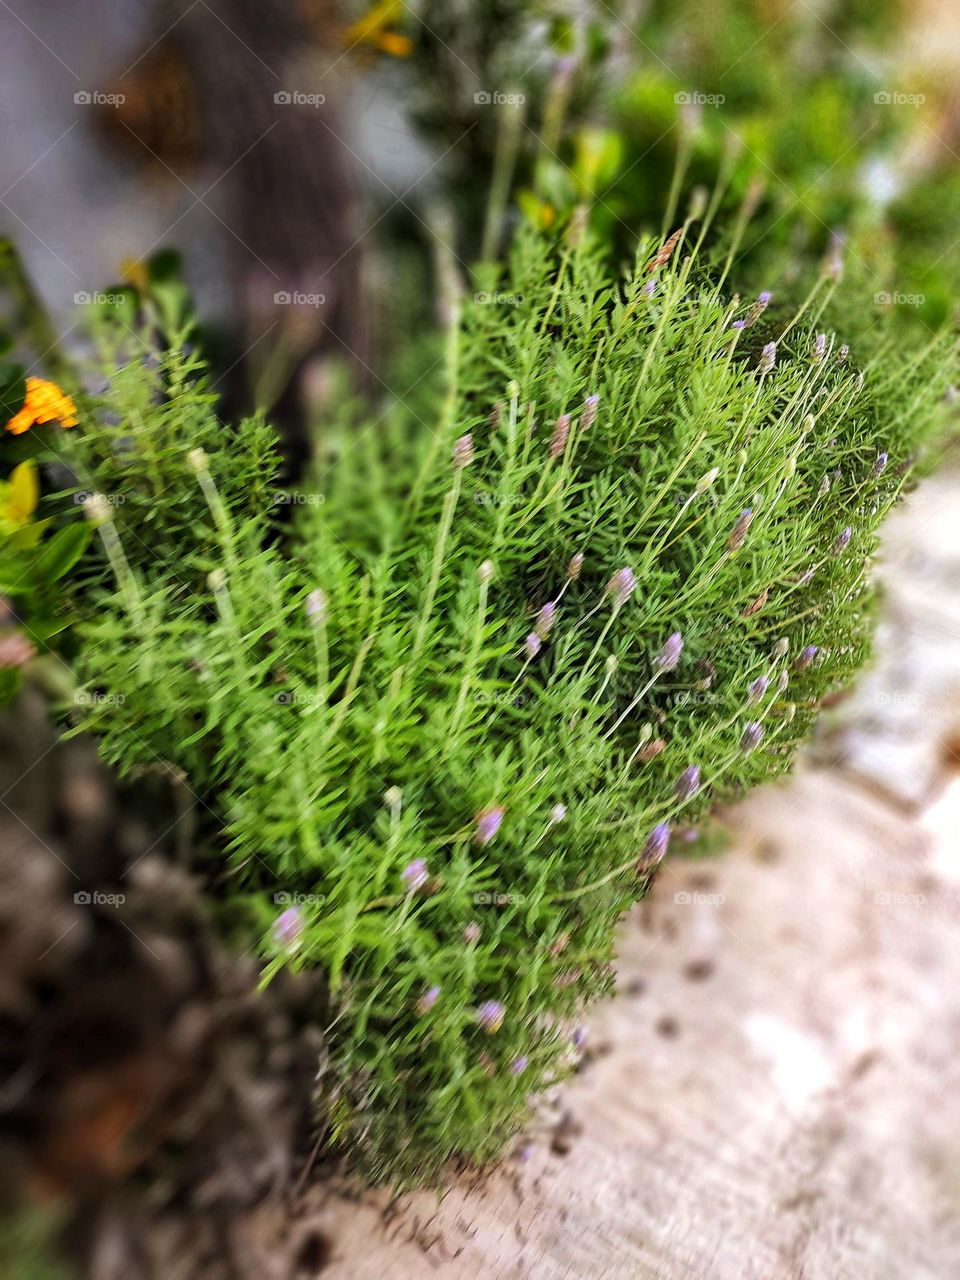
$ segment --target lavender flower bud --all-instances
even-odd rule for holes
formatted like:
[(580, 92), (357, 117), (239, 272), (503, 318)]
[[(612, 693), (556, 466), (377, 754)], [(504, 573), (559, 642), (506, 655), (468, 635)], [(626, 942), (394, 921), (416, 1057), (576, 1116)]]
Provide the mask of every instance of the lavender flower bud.
[(416, 1003), (415, 1008), (416, 1012), (419, 1016), (423, 1016), (429, 1012), (435, 1005), (442, 989), (438, 986), (433, 986), (424, 991)]
[(880, 475), (885, 469), (888, 463), (889, 457), (888, 452), (881, 452), (878, 455), (874, 464), (873, 473), (876, 476)]
[(840, 554), (846, 549), (850, 542), (852, 537), (853, 531), (852, 527), (848, 526), (843, 529), (836, 539), (831, 549), (831, 554), (835, 556)]
[(505, 1013), (504, 1007), (499, 1001), (491, 1000), (485, 1002), (476, 1009), (476, 1018), (481, 1027), (489, 1034), (495, 1034), (502, 1025)]
[(527, 660), (531, 660), (539, 654), (542, 646), (542, 642), (539, 636), (536, 632), (532, 632), (527, 635), (524, 646), (524, 650)]
[(721, 472), (719, 467), (714, 467), (702, 475), (695, 486), (695, 492), (699, 494), (711, 487)]
[(758, 366), (760, 373), (766, 373), (772, 371), (776, 364), (777, 348), (777, 343), (772, 341), (764, 345)]
[(429, 877), (427, 864), (426, 860), (421, 858), (410, 862), (402, 871), (401, 878), (405, 888), (409, 891), (413, 892), (423, 887), (427, 882)]
[(784, 692), (788, 688), (789, 682), (789, 674), (787, 670), (783, 669), (778, 676), (777, 687), (780, 692)]
[(528, 1058), (522, 1054), (512, 1062), (510, 1068), (510, 1073), (515, 1076), (518, 1076), (526, 1070), (528, 1063)]
[(777, 660), (785, 657), (789, 650), (790, 642), (788, 638), (782, 636), (774, 645), (772, 651), (773, 660)]
[(547, 638), (553, 626), (556, 619), (556, 604), (552, 600), (543, 605), (538, 613), (534, 629), (538, 637), (542, 640)]
[(320, 625), (326, 620), (327, 606), (326, 595), (320, 588), (310, 591), (306, 599), (305, 610), (309, 620), (315, 627)]
[(654, 827), (649, 834), (641, 853), (638, 865), (638, 870), (645, 871), (653, 868), (661, 861), (667, 850), (670, 837), (670, 825), (665, 822)]
[(811, 666), (819, 651), (819, 647), (815, 645), (807, 645), (801, 652), (797, 659), (795, 666), (797, 671), (803, 671), (807, 669)]
[(571, 1037), (571, 1041), (574, 1047), (578, 1050), (582, 1050), (586, 1044), (588, 1037), (588, 1032), (586, 1027), (578, 1026), (573, 1031)]
[(657, 284), (656, 280), (652, 279), (644, 284), (641, 291), (643, 295), (649, 298), (653, 297), (656, 291)]
[(478, 844), (485, 845), (491, 841), (497, 833), (506, 811), (503, 807), (497, 806), (483, 810), (477, 815), (475, 833), (475, 839)]
[(589, 396), (585, 399), (581, 417), (581, 429), (585, 431), (589, 430), (592, 426), (596, 418), (600, 399), (599, 395), (594, 394)]
[(765, 309), (769, 304), (772, 299), (772, 292), (764, 290), (758, 295), (757, 302), (759, 305)]
[(457, 439), (453, 451), (453, 464), (456, 469), (463, 469), (473, 461), (474, 457), (473, 443), (471, 434), (467, 433)]
[(745, 753), (751, 752), (763, 742), (764, 732), (764, 727), (758, 722), (747, 722), (744, 727), (740, 742), (740, 749)]
[(292, 950), (298, 945), (303, 932), (304, 924), (301, 912), (298, 907), (290, 907), (280, 914), (274, 922), (272, 930), (274, 939), (277, 944)]
[(730, 327), (735, 330), (739, 331), (743, 330), (747, 327), (747, 323), (746, 319), (739, 319), (733, 320)]
[(551, 459), (555, 459), (563, 453), (568, 439), (570, 428), (570, 418), (569, 414), (563, 414), (557, 419), (549, 448), (549, 455)]
[(760, 700), (766, 692), (769, 686), (769, 679), (765, 676), (761, 676), (752, 681), (748, 686), (748, 703), (754, 703)]
[(743, 544), (753, 518), (752, 509), (748, 508), (743, 510), (735, 522), (727, 539), (727, 547), (730, 552), (736, 552)]
[(604, 593), (611, 597), (615, 608), (620, 608), (629, 598), (635, 589), (637, 582), (634, 572), (630, 567), (625, 566), (614, 573), (608, 582)]
[(584, 554), (577, 552), (571, 559), (568, 565), (566, 575), (569, 580), (575, 580), (579, 578), (584, 562)]
[(480, 940), (481, 934), (481, 928), (479, 924), (475, 922), (471, 922), (464, 927), (463, 934), (463, 941), (469, 945), (474, 945)]
[(820, 333), (816, 335), (813, 347), (812, 357), (815, 362), (822, 361), (826, 353), (827, 337), (826, 333)]
[(674, 790), (677, 801), (684, 802), (692, 798), (700, 789), (701, 772), (699, 766), (693, 765), (684, 770), (678, 778)]
[(837, 355), (837, 359), (838, 363), (845, 363), (849, 355), (850, 346), (846, 344), (842, 344), (839, 349)]
[(655, 660), (655, 667), (661, 672), (671, 671), (677, 666), (683, 651), (683, 640), (680, 632), (674, 632), (666, 640)]

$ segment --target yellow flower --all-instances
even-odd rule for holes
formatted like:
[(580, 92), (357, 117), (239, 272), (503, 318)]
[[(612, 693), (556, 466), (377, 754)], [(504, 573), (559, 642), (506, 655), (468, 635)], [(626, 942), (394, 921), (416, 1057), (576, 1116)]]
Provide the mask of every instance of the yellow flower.
[(22, 434), (33, 426), (56, 421), (65, 429), (77, 426), (76, 405), (55, 383), (35, 377), (28, 377), (26, 381), (26, 397), (23, 407), (6, 423), (6, 429), (13, 434)]

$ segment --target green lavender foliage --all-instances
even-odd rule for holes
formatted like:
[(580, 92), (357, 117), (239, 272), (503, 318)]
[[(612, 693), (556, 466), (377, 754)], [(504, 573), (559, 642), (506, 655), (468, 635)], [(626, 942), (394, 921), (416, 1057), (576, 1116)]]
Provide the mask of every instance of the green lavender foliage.
[[(331, 990), (330, 1066), (320, 1103), (333, 1130), (370, 1174), (399, 1181), (436, 1178), (448, 1158), (494, 1159), (529, 1112), (530, 1099), (576, 1060), (570, 1035), (587, 1002), (610, 988), (615, 923), (647, 886), (658, 859), (657, 828), (669, 823), (676, 848), (712, 804), (785, 770), (824, 696), (847, 681), (867, 654), (872, 600), (866, 577), (878, 525), (899, 493), (910, 457), (939, 426), (954, 353), (949, 337), (912, 351), (871, 340), (868, 364), (840, 355), (841, 333), (815, 349), (816, 322), (837, 281), (816, 277), (804, 307), (785, 321), (724, 296), (712, 264), (677, 244), (668, 263), (646, 242), (625, 279), (610, 279), (600, 246), (580, 232), (559, 241), (522, 231), (503, 279), (509, 303), (470, 303), (451, 328), (442, 365), (404, 405), (374, 420), (329, 425), (313, 483), (298, 496), (293, 530), (276, 531), (268, 491), (275, 465), (262, 423), (227, 434), (177, 353), (115, 379), (104, 401), (120, 425), (76, 432), (77, 463), (107, 492), (138, 497), (93, 509), (113, 571), (86, 625), (82, 675), (102, 696), (87, 723), (122, 770), (161, 759), (179, 764), (222, 819), (234, 901), (261, 940), (267, 977), (281, 966), (322, 966)], [(557, 604), (538, 653), (527, 647), (542, 606)], [(700, 790), (688, 795), (677, 782), (688, 768), (700, 769)], [(683, 638), (678, 662), (658, 658), (674, 632)], [(638, 584), (618, 596), (610, 579), (627, 568)], [(559, 415), (571, 415), (563, 449), (551, 449)], [(763, 346), (778, 338), (775, 365), (764, 372)]]

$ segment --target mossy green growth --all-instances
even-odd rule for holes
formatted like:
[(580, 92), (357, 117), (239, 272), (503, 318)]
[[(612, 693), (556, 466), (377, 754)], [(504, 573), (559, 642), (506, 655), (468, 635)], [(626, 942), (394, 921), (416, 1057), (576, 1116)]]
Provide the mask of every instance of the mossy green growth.
[[(203, 389), (163, 398), (180, 357), (136, 366), (138, 416), (127, 414), (122, 379), (104, 400), (115, 416), (74, 434), (80, 482), (130, 499), (92, 505), (116, 579), (99, 592), (84, 633), (83, 676), (100, 692), (86, 726), (101, 734), (105, 756), (124, 770), (160, 759), (180, 765), (223, 827), (232, 908), (259, 940), (267, 977), (281, 966), (321, 966), (330, 986), (329, 1060), (317, 1103), (349, 1152), (371, 1175), (401, 1182), (436, 1179), (449, 1158), (493, 1161), (528, 1116), (531, 1100), (576, 1061), (572, 1034), (588, 1002), (609, 989), (616, 922), (713, 803), (785, 770), (825, 695), (848, 681), (867, 654), (872, 606), (867, 573), (879, 523), (899, 494), (910, 459), (941, 423), (954, 352), (949, 336), (916, 349), (873, 342), (861, 367), (855, 335), (817, 334), (817, 319), (837, 280), (815, 276), (803, 307), (789, 313), (725, 297), (686, 225), (678, 243), (642, 243), (626, 279), (610, 278), (601, 249), (580, 226), (560, 241), (522, 231), (494, 301), (473, 301), (452, 321), (443, 364), (382, 417), (328, 427), (312, 486), (274, 497), (299, 515), (280, 537), (263, 490), (274, 470), (259, 422), (220, 435)], [(237, 485), (255, 460), (265, 484)]]

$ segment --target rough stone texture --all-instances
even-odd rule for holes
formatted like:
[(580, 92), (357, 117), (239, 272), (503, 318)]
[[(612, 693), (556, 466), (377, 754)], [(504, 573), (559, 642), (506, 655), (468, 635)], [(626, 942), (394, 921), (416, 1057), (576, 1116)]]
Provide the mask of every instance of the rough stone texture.
[(883, 577), (888, 599), (879, 660), (855, 697), (835, 713), (812, 757), (789, 782), (756, 792), (734, 815), (735, 842), (729, 854), (711, 862), (668, 862), (651, 897), (624, 922), (618, 996), (594, 1013), (584, 1068), (556, 1102), (554, 1113), (501, 1170), (479, 1186), (455, 1186), (443, 1201), (418, 1193), (385, 1212), (387, 1197), (326, 1198), (319, 1215), (333, 1255), (323, 1280), (405, 1280), (435, 1273), (444, 1280), (934, 1280), (960, 1276), (960, 1056), (960, 782), (955, 782), (953, 744), (960, 729), (960, 522), (957, 474), (926, 482), (890, 522)]

